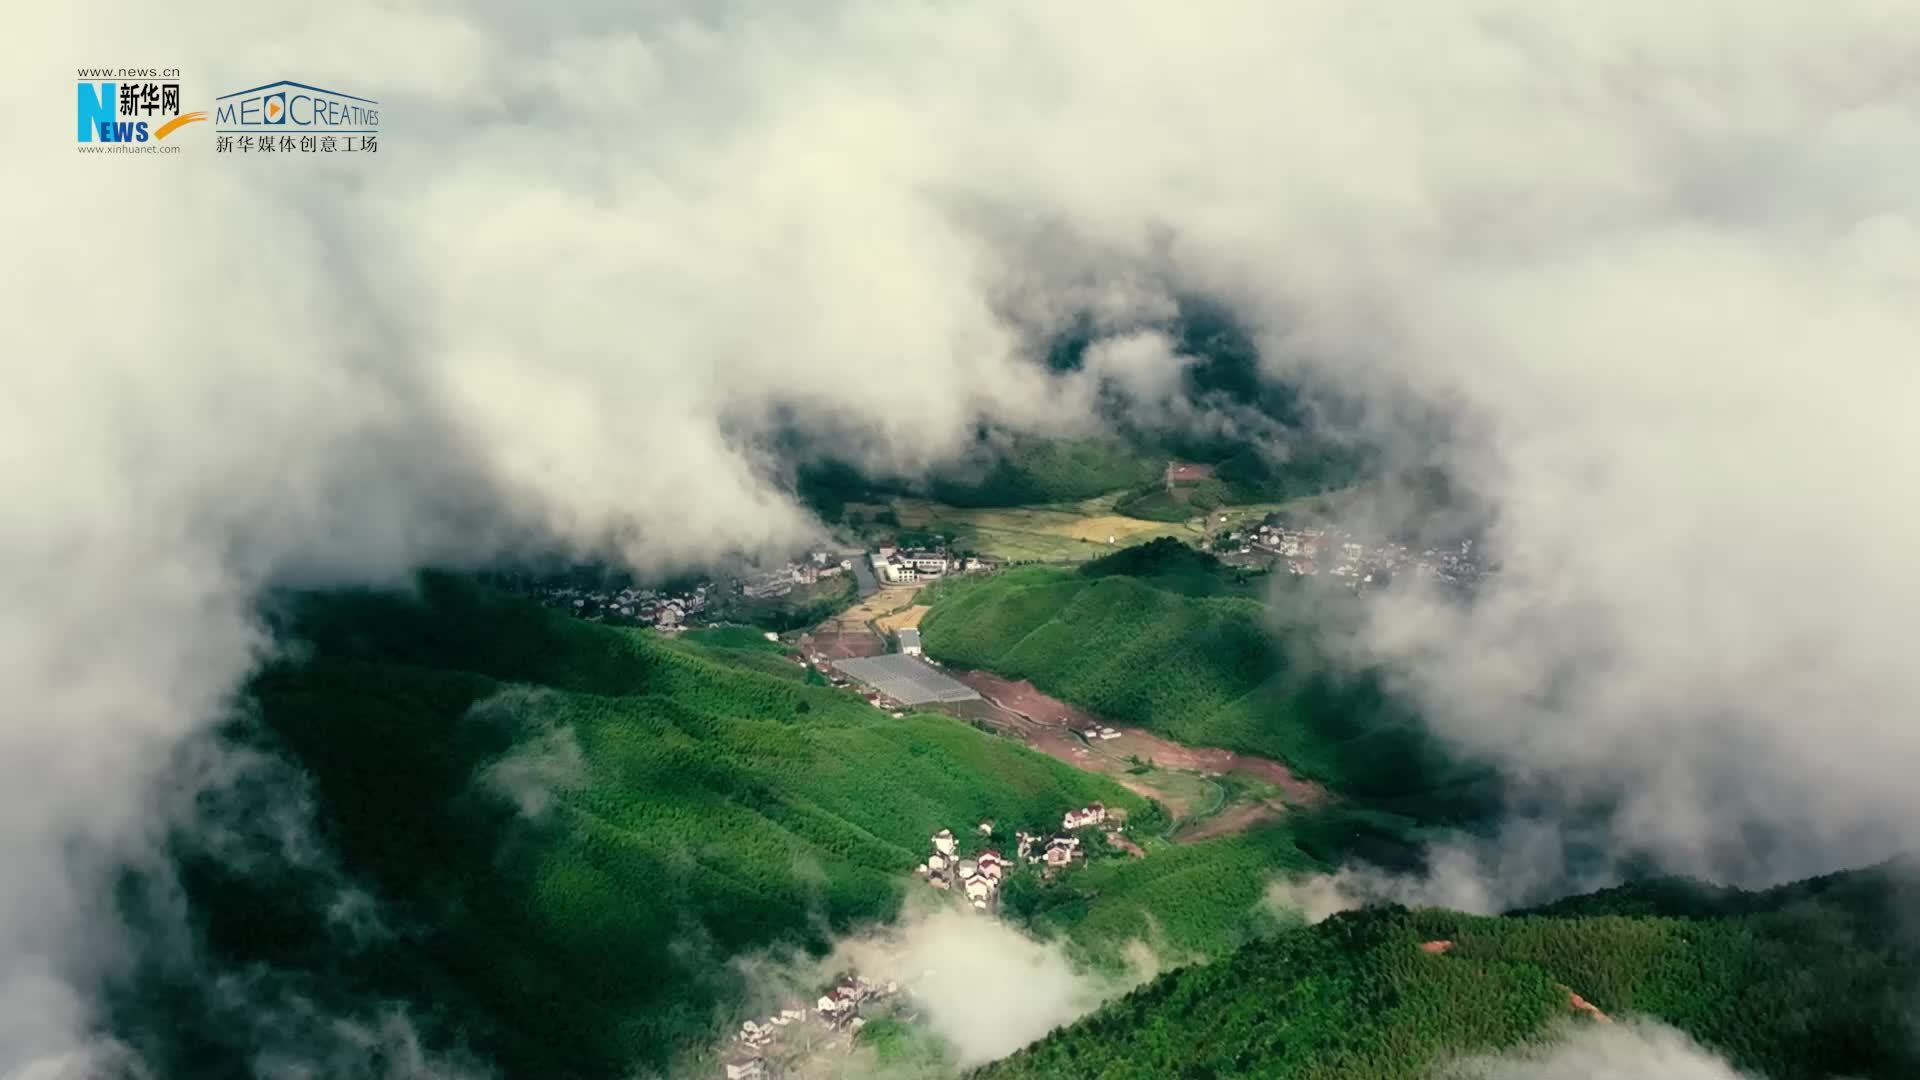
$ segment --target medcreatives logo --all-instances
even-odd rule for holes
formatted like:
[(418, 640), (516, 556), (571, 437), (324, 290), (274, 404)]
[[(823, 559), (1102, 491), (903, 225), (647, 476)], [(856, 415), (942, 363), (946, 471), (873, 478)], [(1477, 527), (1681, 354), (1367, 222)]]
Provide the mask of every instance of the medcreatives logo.
[(209, 118), (204, 111), (182, 112), (179, 68), (78, 68), (76, 92), (76, 137), (80, 152), (161, 154), (178, 153), (178, 144), (159, 145), (183, 126)]
[(378, 100), (289, 80), (281, 80), (218, 97), (215, 104), (216, 151), (222, 153), (333, 152), (377, 152), (381, 113)]

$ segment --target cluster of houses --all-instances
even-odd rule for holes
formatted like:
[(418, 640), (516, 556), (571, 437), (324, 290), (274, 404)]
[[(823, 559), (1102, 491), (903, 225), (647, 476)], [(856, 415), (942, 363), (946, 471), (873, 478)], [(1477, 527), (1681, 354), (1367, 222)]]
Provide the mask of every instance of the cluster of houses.
[(1040, 865), (1050, 874), (1086, 857), (1080, 839), (1072, 834), (1076, 830), (1107, 825), (1112, 821), (1117, 821), (1101, 803), (1094, 803), (1084, 807), (1064, 812), (1062, 820), (1062, 834), (1051, 836), (1021, 832), (1015, 834), (1017, 856), (1031, 864)]
[(995, 568), (990, 562), (972, 556), (958, 557), (941, 548), (905, 548), (882, 544), (869, 556), (872, 566), (881, 580), (890, 584), (904, 584), (938, 579), (948, 574), (986, 572)]
[(1076, 729), (1076, 733), (1088, 741), (1109, 740), (1120, 738), (1122, 734), (1119, 730), (1104, 724), (1095, 723), (1087, 727)]
[(804, 558), (790, 561), (780, 568), (752, 575), (741, 580), (741, 594), (749, 600), (787, 595), (797, 586), (814, 584), (852, 570), (851, 560), (839, 558), (831, 552), (818, 551), (807, 554)]
[[(962, 855), (955, 835), (945, 828), (930, 836), (931, 854), (914, 871), (934, 888), (948, 891), (959, 890), (976, 910), (988, 911), (996, 909), (1001, 886), (1018, 861), (1042, 867), (1048, 874), (1086, 858), (1079, 838), (1071, 834), (1076, 830), (1109, 824), (1109, 811), (1100, 803), (1065, 812), (1062, 819), (1062, 833), (1054, 836), (1015, 831), (1015, 860), (1010, 860), (996, 850), (987, 850), (972, 858)], [(988, 820), (976, 826), (981, 836), (992, 837), (994, 823)]]
[(674, 592), (628, 587), (617, 589), (596, 589), (571, 586), (535, 586), (525, 591), (544, 606), (562, 610), (589, 621), (613, 621), (651, 625), (667, 631), (681, 630), (709, 607), (709, 585), (701, 584), (684, 591)]
[[(956, 839), (950, 830), (943, 829), (931, 836), (932, 854), (916, 868), (916, 874), (923, 877), (936, 889), (951, 890), (957, 887), (976, 910), (987, 911), (997, 906), (999, 889), (1011, 864), (999, 852), (990, 850), (972, 858), (960, 856)], [(983, 835), (992, 836), (993, 822), (987, 821), (977, 827)]]
[[(810, 1008), (794, 1001), (764, 1019), (746, 1019), (732, 1040), (732, 1053), (724, 1065), (725, 1080), (773, 1080), (775, 1073), (769, 1058), (795, 1046), (793, 1033), (798, 1030), (856, 1033), (867, 1024), (862, 1009), (894, 998), (902, 991), (898, 982), (879, 983), (852, 973), (824, 990)], [(961, 854), (959, 841), (951, 830), (943, 829), (930, 836), (931, 853), (915, 872), (936, 889), (961, 892), (976, 911), (996, 910), (1001, 886), (1017, 863), (991, 849), (970, 857)], [(1047, 874), (1085, 858), (1079, 838), (1068, 834), (1049, 836), (1016, 831), (1017, 859), (1042, 866)], [(1063, 813), (1062, 827), (1064, 831), (1107, 825), (1113, 820), (1104, 805), (1096, 803)], [(976, 826), (981, 836), (991, 838), (995, 828), (991, 819)]]
[(819, 1016), (830, 1027), (856, 1031), (866, 1023), (859, 1012), (866, 1003), (891, 998), (899, 992), (899, 984), (892, 982), (878, 984), (857, 974), (848, 977), (829, 989), (818, 999), (816, 1006)]
[[(733, 1053), (724, 1064), (725, 1080), (769, 1080), (772, 1074), (767, 1058), (797, 1027), (809, 1023), (809, 1009), (800, 1003), (790, 1003), (764, 1020), (746, 1019), (734, 1037)], [(857, 1033), (867, 1022), (861, 1014), (862, 1007), (895, 997), (901, 989), (896, 982), (878, 983), (853, 973), (824, 990), (813, 1006), (813, 1022), (833, 1032)]]
[(1226, 533), (1224, 540), (1230, 553), (1247, 556), (1298, 577), (1326, 575), (1344, 580), (1355, 587), (1383, 584), (1397, 574), (1408, 573), (1453, 584), (1469, 584), (1487, 573), (1473, 557), (1473, 540), (1464, 540), (1455, 548), (1430, 548), (1417, 552), (1401, 543), (1368, 544), (1341, 530), (1289, 525), (1271, 517), (1254, 529)]

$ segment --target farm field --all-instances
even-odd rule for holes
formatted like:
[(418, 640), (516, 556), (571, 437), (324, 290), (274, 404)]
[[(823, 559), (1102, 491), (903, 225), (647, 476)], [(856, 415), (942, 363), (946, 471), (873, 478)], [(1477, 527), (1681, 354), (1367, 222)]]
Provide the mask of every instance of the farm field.
[[(917, 589), (912, 586), (886, 586), (802, 634), (800, 638), (801, 649), (808, 655), (819, 655), (828, 659), (837, 659), (877, 655), (886, 651), (886, 643), (873, 627), (882, 620), (903, 617), (912, 608)], [(900, 625), (917, 625), (917, 615), (913, 623)]]
[(904, 608), (878, 617), (875, 621), (875, 625), (884, 632), (895, 632), (902, 629), (917, 628), (924, 617), (931, 609), (929, 605), (916, 603)]
[(890, 506), (903, 528), (953, 534), (957, 546), (1003, 562), (1077, 562), (1098, 558), (1118, 548), (1164, 536), (1195, 542), (1205, 535), (1199, 519), (1184, 523), (1155, 522), (1121, 515), (1113, 510), (1116, 494), (1075, 502), (1042, 507), (972, 508), (951, 506), (922, 499), (898, 498)]

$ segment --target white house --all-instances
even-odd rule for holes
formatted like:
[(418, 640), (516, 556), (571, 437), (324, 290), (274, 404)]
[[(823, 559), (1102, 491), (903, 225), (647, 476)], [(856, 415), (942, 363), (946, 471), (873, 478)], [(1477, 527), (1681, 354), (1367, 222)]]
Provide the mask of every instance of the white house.
[(979, 875), (996, 882), (1002, 878), (1008, 865), (1004, 858), (994, 851), (989, 851), (982, 854), (978, 859), (976, 864)]
[(898, 631), (899, 650), (903, 655), (918, 656), (923, 654), (920, 632), (914, 628), (904, 628)]
[(1103, 823), (1106, 819), (1106, 810), (1102, 804), (1096, 803), (1076, 811), (1069, 810), (1063, 817), (1063, 828), (1070, 830)]
[(893, 583), (908, 582), (941, 576), (951, 568), (952, 562), (944, 551), (920, 549), (896, 549), (881, 546), (874, 559), (876, 568), (884, 579)]
[(965, 887), (966, 896), (976, 907), (981, 908), (985, 907), (994, 894), (995, 886), (992, 882), (983, 877), (976, 876), (967, 881)]
[(942, 829), (931, 837), (931, 842), (934, 849), (942, 855), (953, 856), (956, 851), (955, 839), (950, 830)]

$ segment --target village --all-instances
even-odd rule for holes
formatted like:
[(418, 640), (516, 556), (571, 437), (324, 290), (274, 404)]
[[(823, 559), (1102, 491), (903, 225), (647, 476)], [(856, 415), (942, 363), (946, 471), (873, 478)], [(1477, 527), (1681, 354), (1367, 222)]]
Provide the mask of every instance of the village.
[(997, 567), (989, 561), (973, 556), (957, 556), (942, 548), (906, 548), (888, 544), (879, 546), (869, 556), (872, 567), (881, 580), (889, 584), (907, 584), (938, 579), (950, 573), (988, 573)]
[(798, 559), (791, 560), (778, 569), (756, 572), (742, 578), (738, 582), (740, 594), (752, 600), (783, 596), (792, 592), (796, 586), (812, 585), (853, 571), (853, 560), (828, 551), (813, 551)]
[[(961, 844), (952, 831), (944, 828), (930, 837), (931, 854), (913, 871), (933, 888), (942, 891), (958, 891), (975, 911), (996, 913), (1002, 884), (1021, 862), (1037, 868), (1047, 878), (1087, 858), (1078, 830), (1103, 827), (1108, 841), (1117, 847), (1125, 845), (1123, 812), (1096, 803), (1064, 813), (1058, 833), (1014, 831), (1015, 861), (990, 848), (970, 855), (961, 851)], [(979, 823), (975, 830), (982, 843), (991, 843), (996, 823), (990, 820)]]
[(547, 607), (558, 609), (588, 621), (647, 625), (671, 633), (691, 626), (708, 610), (713, 586), (703, 583), (673, 591), (628, 586), (616, 589), (567, 585), (537, 586), (520, 591)]
[(774, 1080), (783, 1073), (782, 1065), (833, 1049), (851, 1049), (853, 1038), (870, 1020), (864, 1012), (891, 1006), (902, 998), (902, 988), (895, 982), (880, 983), (850, 972), (823, 989), (813, 1004), (792, 1000), (764, 1019), (745, 1019), (730, 1042), (721, 1065), (724, 1080)]
[[(894, 981), (881, 983), (850, 972), (823, 989), (811, 1005), (791, 1000), (767, 1017), (745, 1020), (730, 1041), (722, 1069), (723, 1080), (777, 1080), (788, 1066), (811, 1055), (852, 1046), (852, 1040), (867, 1024), (876, 1010), (902, 1007), (912, 994)], [(1058, 833), (1014, 831), (1015, 855), (1012, 860), (993, 848), (966, 853), (960, 839), (947, 827), (929, 836), (930, 854), (913, 872), (932, 888), (957, 895), (976, 913), (997, 914), (1002, 884), (1024, 864), (1048, 878), (1088, 858), (1077, 831), (1100, 827), (1115, 846), (1124, 845), (1124, 813), (1097, 803), (1064, 812)], [(992, 842), (997, 824), (989, 819), (974, 827), (979, 840), (965, 845), (969, 850)]]
[(978, 557), (958, 555), (943, 548), (910, 548), (884, 543), (871, 552), (811, 550), (774, 568), (749, 568), (668, 586), (644, 587), (630, 583), (597, 585), (580, 581), (522, 576), (502, 576), (497, 584), (549, 607), (588, 621), (653, 627), (667, 633), (737, 618), (742, 602), (778, 600), (799, 590), (850, 574), (859, 580), (859, 593), (866, 596), (881, 584), (904, 585), (936, 580), (949, 574), (988, 572), (996, 565)]
[(1489, 573), (1475, 558), (1472, 539), (1462, 540), (1456, 548), (1429, 548), (1417, 551), (1402, 543), (1369, 543), (1342, 529), (1288, 524), (1277, 514), (1270, 515), (1257, 527), (1226, 532), (1216, 539), (1216, 551), (1230, 564), (1262, 566), (1298, 577), (1331, 576), (1355, 588), (1384, 585), (1400, 574), (1456, 585), (1469, 585)]

